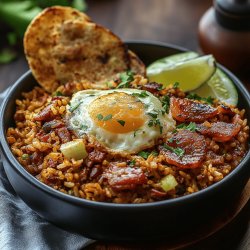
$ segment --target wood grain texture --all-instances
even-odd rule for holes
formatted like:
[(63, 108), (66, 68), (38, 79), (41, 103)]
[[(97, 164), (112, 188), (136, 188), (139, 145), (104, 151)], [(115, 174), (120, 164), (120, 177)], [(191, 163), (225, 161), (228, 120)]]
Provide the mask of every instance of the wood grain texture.
[[(191, 50), (199, 51), (199, 47), (197, 37), (197, 31), (198, 23), (202, 15), (212, 4), (212, 0), (87, 0), (88, 6), (87, 14), (96, 22), (110, 29), (124, 40), (152, 40), (176, 44), (187, 48)], [(229, 207), (225, 214), (232, 212), (228, 220), (219, 221), (219, 226), (210, 228), (210, 236), (207, 238), (186, 247), (182, 245), (181, 249), (192, 250), (208, 250), (212, 249), (245, 250), (250, 249), (250, 241), (249, 216), (250, 207), (249, 202), (249, 183), (238, 204), (238, 212)], [(26, 61), (20, 50), (20, 57), (15, 61), (8, 65), (0, 65), (0, 92), (15, 82), (28, 68)], [(87, 249), (101, 249), (105, 250), (118, 249), (180, 249), (180, 243), (175, 246), (169, 246), (167, 243), (159, 245), (133, 245), (115, 244), (103, 242), (98, 242)], [(250, 91), (250, 82), (245, 84)], [(199, 234), (195, 238), (199, 241)], [(194, 240), (191, 236), (190, 241)], [(239, 205), (246, 203), (244, 206)]]

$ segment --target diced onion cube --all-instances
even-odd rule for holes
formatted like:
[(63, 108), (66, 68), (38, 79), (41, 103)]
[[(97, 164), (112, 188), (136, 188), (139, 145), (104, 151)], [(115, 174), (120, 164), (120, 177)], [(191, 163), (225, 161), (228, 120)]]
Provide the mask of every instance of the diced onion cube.
[(88, 154), (86, 150), (84, 142), (81, 140), (76, 140), (72, 141), (62, 144), (60, 148), (61, 151), (66, 158), (71, 159), (79, 160), (84, 159), (86, 158)]
[(170, 174), (162, 178), (160, 182), (162, 189), (166, 192), (167, 192), (175, 188), (178, 184), (178, 183), (173, 175)]

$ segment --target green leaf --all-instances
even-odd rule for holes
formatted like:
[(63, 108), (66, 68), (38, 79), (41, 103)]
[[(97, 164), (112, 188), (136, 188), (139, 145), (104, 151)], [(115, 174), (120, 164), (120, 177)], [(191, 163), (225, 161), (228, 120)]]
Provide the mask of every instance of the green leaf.
[(163, 147), (166, 149), (171, 151), (177, 155), (177, 156), (182, 157), (184, 155), (185, 151), (181, 148), (177, 147), (177, 148), (172, 147), (166, 144), (165, 143)]
[(157, 151), (154, 150), (150, 152), (144, 151), (139, 152), (138, 155), (145, 159), (146, 159), (150, 156), (149, 155), (157, 156), (158, 155)]
[(0, 51), (0, 62), (1, 64), (5, 64), (10, 62), (15, 59), (17, 55), (16, 54), (13, 50), (7, 49), (2, 49), (4, 50)]
[(112, 118), (112, 114), (110, 114), (106, 116), (103, 118), (103, 121), (106, 121), (111, 119)]
[(53, 94), (53, 96), (65, 96), (61, 93), (63, 92), (57, 91), (56, 90)]
[(134, 76), (133, 78), (134, 74), (130, 71), (126, 71), (128, 72), (124, 72), (120, 74), (120, 78), (121, 82), (117, 87), (118, 88), (128, 88), (130, 87), (129, 84), (131, 82), (134, 80)]
[(0, 19), (7, 23), (7, 24), (15, 30), (18, 35), (22, 37), (27, 27), (31, 21), (36, 15), (40, 13), (42, 9), (40, 7), (36, 6), (35, 2), (30, 0), (27, 0), (23, 1), (18, 1), (0, 2)]
[(103, 115), (102, 114), (98, 114), (97, 117), (99, 121), (103, 119)]
[(126, 125), (125, 124), (125, 121), (121, 120), (117, 120), (118, 123), (122, 126)]
[(136, 160), (134, 159), (129, 162), (129, 166), (131, 167), (135, 166), (136, 162)]
[(72, 112), (76, 110), (82, 103), (83, 102), (80, 102), (78, 103), (74, 106), (69, 109), (70, 112)]
[(138, 153), (138, 155), (145, 159), (149, 158), (148, 157), (151, 153), (150, 152), (142, 151)]
[(17, 37), (16, 33), (12, 32), (9, 32), (7, 35), (7, 37), (9, 45), (13, 46), (17, 44)]
[(188, 125), (184, 123), (182, 123), (176, 126), (177, 129), (184, 129), (189, 130), (194, 132), (197, 128), (196, 124), (194, 122), (190, 122)]
[(168, 113), (169, 113), (170, 103), (170, 97), (167, 95), (165, 95), (161, 100), (162, 106), (165, 112)]
[(145, 91), (140, 92), (142, 93), (133, 93), (132, 96), (143, 98), (147, 97), (148, 96), (149, 96), (147, 92)]
[(178, 88), (180, 84), (178, 83), (180, 82), (175, 82), (173, 86), (174, 89)]
[(191, 93), (187, 95), (187, 98), (190, 99), (197, 100), (201, 100), (211, 105), (213, 104), (213, 100), (215, 99), (210, 96), (206, 97), (208, 98), (202, 97), (201, 97), (195, 93)]

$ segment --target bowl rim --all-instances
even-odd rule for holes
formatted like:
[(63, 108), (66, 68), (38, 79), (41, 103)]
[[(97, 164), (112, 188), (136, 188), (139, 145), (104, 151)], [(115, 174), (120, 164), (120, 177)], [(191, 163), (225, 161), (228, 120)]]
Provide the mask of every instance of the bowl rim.
[[(14, 171), (33, 186), (48, 194), (54, 198), (62, 200), (69, 203), (73, 203), (80, 206), (89, 207), (99, 209), (114, 209), (121, 210), (125, 209), (129, 211), (131, 210), (136, 210), (147, 209), (164, 206), (176, 206), (190, 201), (190, 200), (194, 201), (201, 198), (209, 195), (217, 190), (227, 182), (239, 174), (241, 170), (250, 160), (250, 149), (246, 154), (243, 159), (237, 167), (224, 178), (218, 182), (206, 188), (191, 194), (171, 199), (146, 203), (132, 204), (122, 204), (103, 202), (87, 200), (85, 199), (69, 195), (54, 189), (51, 187), (41, 182), (24, 169), (24, 168), (17, 160), (12, 153), (6, 139), (6, 134), (4, 130), (4, 111), (13, 94), (15, 93), (17, 86), (27, 79), (32, 76), (31, 70), (28, 70), (11, 86), (4, 99), (1, 106), (0, 119), (0, 134), (1, 140), (0, 147), (5, 160), (10, 164)], [(125, 42), (127, 45), (142, 45), (175, 49), (180, 51), (191, 51), (180, 46), (162, 42), (143, 40), (130, 40)], [(232, 73), (220, 64), (218, 64), (219, 68), (223, 70), (233, 81), (249, 105), (250, 107), (250, 94), (238, 78)]]

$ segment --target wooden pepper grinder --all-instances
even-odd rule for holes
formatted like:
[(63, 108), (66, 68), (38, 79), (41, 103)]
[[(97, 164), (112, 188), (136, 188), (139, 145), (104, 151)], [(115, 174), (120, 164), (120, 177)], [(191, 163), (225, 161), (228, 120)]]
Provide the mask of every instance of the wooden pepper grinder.
[(212, 8), (209, 9), (203, 16), (200, 21), (198, 30), (200, 46), (204, 53), (214, 55), (217, 61), (231, 70), (239, 76), (250, 83), (250, 0), (215, 0)]

